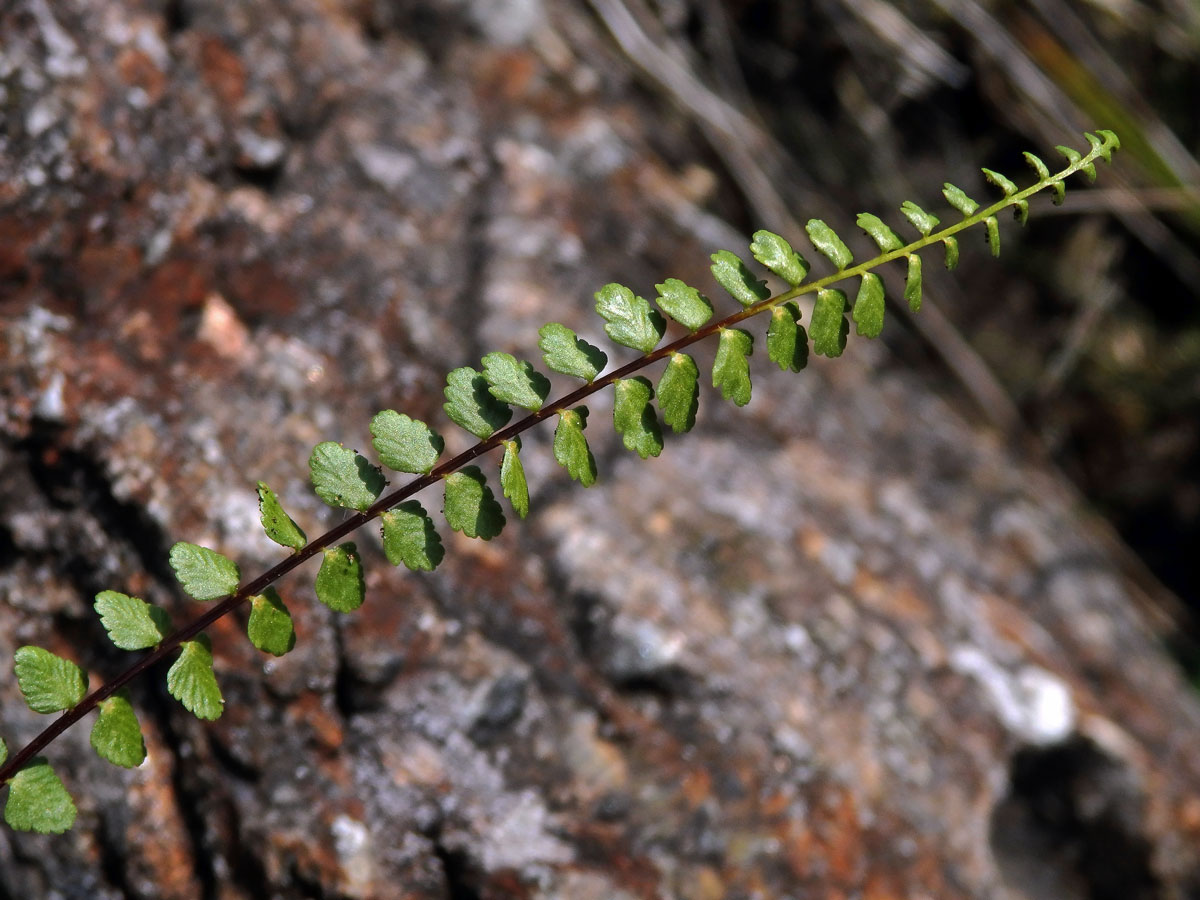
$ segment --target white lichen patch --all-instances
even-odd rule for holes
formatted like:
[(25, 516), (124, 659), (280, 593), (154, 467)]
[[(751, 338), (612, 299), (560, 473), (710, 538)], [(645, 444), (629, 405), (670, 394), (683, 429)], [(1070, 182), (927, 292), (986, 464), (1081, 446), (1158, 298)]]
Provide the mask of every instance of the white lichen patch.
[(376, 852), (371, 843), (369, 831), (364, 823), (343, 814), (336, 817), (331, 826), (335, 850), (341, 867), (342, 881), (340, 887), (343, 892), (352, 897), (362, 897), (369, 896), (374, 886), (374, 859)]
[(537, 864), (563, 864), (571, 862), (574, 857), (571, 847), (550, 834), (550, 815), (534, 790), (506, 794), (503, 799), (504, 810), (482, 834), (481, 856), (485, 868), (490, 872), (509, 868), (516, 869)]
[(1066, 739), (1074, 730), (1077, 715), (1068, 687), (1060, 678), (1045, 670), (1032, 665), (1021, 666), (1014, 674), (1003, 668), (974, 645), (960, 645), (951, 652), (949, 663), (953, 669), (976, 680), (983, 689), (1001, 722), (1024, 741), (1036, 745), (1049, 745)]

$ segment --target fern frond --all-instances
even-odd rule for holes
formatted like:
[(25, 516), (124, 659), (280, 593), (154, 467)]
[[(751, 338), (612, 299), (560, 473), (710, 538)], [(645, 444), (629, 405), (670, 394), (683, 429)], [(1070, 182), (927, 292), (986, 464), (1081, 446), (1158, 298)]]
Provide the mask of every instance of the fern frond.
[[(803, 370), (810, 351), (830, 358), (843, 354), (848, 340), (847, 296), (838, 283), (858, 284), (852, 315), (860, 337), (878, 337), (884, 324), (884, 286), (876, 270), (896, 261), (906, 264), (905, 300), (914, 312), (920, 308), (923, 285), (921, 251), (941, 242), (948, 270), (959, 262), (958, 233), (981, 226), (993, 256), (1000, 251), (998, 214), (1009, 208), (1024, 223), (1032, 196), (1047, 190), (1061, 203), (1069, 176), (1096, 177), (1095, 161), (1108, 161), (1120, 142), (1112, 131), (1086, 133), (1087, 153), (1059, 146), (1068, 166), (1054, 174), (1037, 155), (1024, 154), (1038, 179), (1025, 189), (990, 168), (982, 173), (1005, 196), (985, 207), (948, 182), (942, 194), (962, 219), (948, 226), (910, 200), (899, 210), (920, 236), (908, 244), (876, 215), (861, 212), (855, 221), (877, 245), (881, 254), (859, 263), (831, 226), (814, 218), (805, 226), (809, 239), (836, 271), (809, 281), (810, 265), (786, 240), (770, 231), (756, 231), (750, 248), (755, 260), (790, 286), (776, 295), (730, 250), (712, 254), (712, 275), (741, 308), (713, 321), (713, 304), (696, 289), (675, 278), (658, 285), (657, 305), (690, 333), (662, 347), (667, 321), (650, 303), (623, 285), (609, 284), (596, 293), (596, 308), (609, 339), (641, 355), (603, 375), (608, 356), (559, 323), (544, 325), (537, 341), (547, 368), (586, 383), (549, 403), (550, 382), (527, 362), (497, 351), (482, 358), (483, 372), (464, 366), (448, 374), (443, 409), (450, 420), (479, 439), (473, 446), (442, 462), (443, 439), (424, 423), (387, 409), (370, 422), (374, 448), (384, 466), (414, 477), (387, 495), (383, 471), (358, 453), (330, 440), (317, 445), (309, 461), (313, 490), (328, 505), (351, 511), (342, 522), (310, 542), (264, 482), (257, 484), (262, 524), (269, 538), (293, 552), (269, 570), (243, 585), (236, 564), (212, 550), (182, 541), (172, 548), (169, 559), (184, 591), (198, 601), (217, 601), (196, 619), (170, 635), (165, 613), (139, 599), (111, 590), (97, 595), (95, 608), (113, 643), (124, 649), (149, 649), (137, 663), (88, 695), (86, 674), (75, 664), (40, 648), (21, 647), (15, 658), (19, 688), (33, 710), (63, 714), (12, 757), (0, 739), (0, 784), (9, 786), (5, 818), (13, 828), (46, 832), (65, 831), (75, 819), (75, 807), (60, 779), (39, 754), (65, 730), (93, 710), (100, 712), (91, 740), (98, 753), (118, 765), (137, 765), (145, 752), (137, 719), (121, 690), (144, 670), (178, 651), (167, 675), (167, 690), (200, 719), (218, 718), (225, 704), (213, 671), (211, 646), (204, 629), (248, 601), (251, 605), (247, 637), (262, 651), (278, 655), (291, 649), (295, 640), (290, 614), (270, 585), (308, 560), (322, 557), (314, 588), (319, 600), (339, 613), (358, 609), (365, 597), (362, 561), (348, 535), (378, 517), (388, 562), (427, 572), (439, 565), (445, 552), (432, 518), (412, 495), (442, 482), (445, 524), (469, 537), (490, 540), (500, 534), (506, 519), (480, 468), (469, 463), (492, 450), (501, 449), (500, 486), (520, 518), (529, 512), (529, 488), (520, 456), (520, 433), (557, 414), (552, 453), (572, 478), (587, 487), (597, 481), (596, 463), (583, 432), (589, 415), (585, 400), (599, 390), (614, 389), (613, 423), (627, 448), (648, 459), (665, 448), (652, 383), (638, 372), (665, 359), (656, 394), (664, 420), (676, 433), (689, 431), (696, 422), (699, 394), (697, 365), (685, 348), (718, 335), (712, 385), (739, 406), (750, 402), (752, 334), (737, 325), (767, 313), (767, 357), (782, 369)], [(816, 298), (807, 331), (796, 299), (810, 293)], [(512, 405), (530, 412), (511, 425)]]

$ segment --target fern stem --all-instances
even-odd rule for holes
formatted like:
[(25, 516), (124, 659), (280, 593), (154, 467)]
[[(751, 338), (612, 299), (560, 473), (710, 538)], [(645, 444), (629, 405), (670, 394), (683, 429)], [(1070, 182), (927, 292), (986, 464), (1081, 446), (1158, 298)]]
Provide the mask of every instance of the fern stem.
[(889, 262), (901, 259), (975, 226), (1080, 171), (1103, 155), (1103, 147), (1097, 146), (1064, 169), (965, 217), (959, 222), (869, 260), (800, 285), (739, 310), (629, 362), (619, 368), (555, 400), (446, 461), (381, 498), (363, 512), (357, 513), (313, 540), (219, 602), (197, 618), (169, 635), (154, 649), (64, 713), (0, 766), (0, 786), (9, 780), (61, 734), (150, 667), (281, 578), (328, 547), (425, 488), (546, 419), (576, 405), (598, 391), (678, 351), (735, 324), (802, 295), (818, 291), (830, 285), (862, 275)]

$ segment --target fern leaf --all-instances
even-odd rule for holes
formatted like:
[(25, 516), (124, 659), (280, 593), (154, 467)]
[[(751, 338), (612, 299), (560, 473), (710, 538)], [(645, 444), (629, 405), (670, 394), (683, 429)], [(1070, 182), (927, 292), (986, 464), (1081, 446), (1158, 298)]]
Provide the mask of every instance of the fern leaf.
[(9, 794), (5, 807), (4, 817), (8, 825), (18, 831), (30, 831), (46, 834), (60, 834), (71, 828), (76, 818), (76, 808), (64, 785), (43, 757), (36, 757), (9, 781)]
[(8, 749), (4, 740), (0, 737), (0, 767), (6, 762), (8, 755)]
[(492, 351), (483, 357), (483, 374), (489, 385), (489, 391), (499, 401), (532, 411), (539, 411), (549, 394), (552, 385), (545, 376), (535, 370), (531, 363), (518, 360), (510, 354)]
[[(1077, 151), (1072, 148), (1064, 146), (1057, 146), (1056, 150), (1066, 158), (1070, 165), (1077, 165), (1082, 159), (1082, 155)], [(1096, 180), (1097, 174), (1094, 163), (1089, 161), (1080, 166), (1079, 170), (1085, 174), (1089, 181), (1093, 182)]]
[(96, 595), (94, 607), (112, 643), (120, 649), (132, 651), (156, 646), (171, 632), (169, 616), (166, 611), (139, 598), (114, 591), (102, 591)]
[(832, 358), (840, 356), (845, 349), (849, 326), (844, 315), (847, 299), (842, 291), (835, 289), (823, 289), (818, 292), (811, 323), (810, 332), (814, 353)]
[(1045, 180), (1050, 178), (1050, 173), (1049, 169), (1042, 159), (1031, 152), (1026, 151), (1022, 154), (1026, 161), (1035, 171), (1039, 180)]
[(444, 557), (444, 547), (431, 519), (418, 501), (410, 500), (381, 515), (381, 530), (385, 554), (392, 565), (404, 564), (410, 571), (433, 571)]
[(47, 714), (71, 709), (83, 699), (87, 692), (88, 678), (85, 672), (73, 662), (58, 656), (42, 648), (33, 646), (21, 646), (14, 655), (14, 667), (19, 689), (30, 709), (38, 713)]
[(267, 587), (263, 593), (250, 598), (251, 607), (247, 627), (247, 635), (254, 647), (259, 650), (275, 656), (282, 656), (294, 649), (296, 638), (292, 617), (275, 588)]
[(773, 307), (767, 337), (767, 357), (782, 370), (801, 371), (808, 365), (808, 336), (803, 326), (799, 324), (801, 317), (799, 307), (793, 302), (787, 302)]
[(908, 267), (904, 292), (904, 298), (913, 313), (920, 311), (922, 299), (922, 261), (918, 254), (912, 253), (907, 257)]
[(615, 392), (614, 413), (614, 428), (621, 434), (626, 448), (637, 453), (644, 459), (658, 456), (663, 448), (663, 440), (657, 416), (651, 402), (654, 392), (650, 382), (641, 375), (613, 382)]
[(260, 521), (268, 538), (278, 544), (298, 551), (308, 544), (305, 533), (284, 510), (276, 495), (265, 482), (257, 481), (257, 492), (259, 497)]
[(1085, 132), (1084, 135), (1093, 149), (1107, 162), (1111, 164), (1111, 155), (1113, 151), (1121, 147), (1118, 136), (1110, 130), (1098, 129), (1096, 136)]
[(945, 266), (948, 270), (952, 270), (957, 267), (959, 260), (959, 247), (957, 238), (950, 236), (943, 240), (945, 248)]
[(628, 288), (616, 283), (609, 283), (595, 294), (596, 303), (595, 310), (606, 322), (605, 331), (614, 342), (639, 351), (644, 354), (651, 352), (665, 333), (665, 321), (660, 313), (650, 307), (648, 301), (636, 295)]
[(853, 256), (850, 250), (832, 228), (823, 221), (818, 219), (810, 219), (805, 227), (810, 240), (817, 249), (832, 262), (839, 271), (844, 269), (853, 262)]
[(186, 542), (178, 542), (170, 549), (169, 562), (184, 591), (195, 600), (203, 602), (217, 599), (232, 594), (236, 591), (240, 575), (237, 565), (226, 557), (210, 549)]
[(338, 546), (326, 548), (323, 552), (322, 562), (315, 581), (315, 592), (321, 602), (335, 612), (351, 612), (361, 607), (365, 599), (365, 584), (361, 558), (354, 542), (345, 542)]
[(705, 324), (713, 314), (711, 302), (696, 289), (675, 278), (669, 278), (665, 282), (656, 285), (658, 306), (675, 321), (694, 332)]
[(329, 506), (365, 511), (376, 501), (386, 486), (386, 480), (379, 468), (370, 464), (364, 457), (336, 442), (326, 441), (315, 446), (310, 456), (309, 463), (312, 484), (317, 495)]
[(1005, 176), (995, 171), (988, 168), (982, 168), (981, 171), (988, 182), (1000, 188), (1006, 197), (1010, 197), (1018, 191), (1017, 185)]
[(751, 400), (752, 388), (748, 359), (753, 349), (753, 338), (751, 334), (741, 329), (723, 328), (719, 332), (719, 341), (712, 372), (712, 381), (714, 388), (719, 388), (723, 397), (738, 406), (744, 406)]
[(489, 540), (499, 535), (506, 521), (502, 510), (492, 493), (481, 470), (475, 466), (465, 466), (460, 471), (446, 475), (444, 489), (444, 515), (451, 528), (473, 538)]
[(863, 212), (859, 214), (856, 221), (858, 226), (862, 229), (874, 240), (881, 252), (886, 253), (900, 248), (905, 244), (887, 224), (875, 215)]
[(793, 287), (802, 283), (807, 276), (810, 268), (808, 262), (802, 255), (795, 251), (786, 239), (770, 231), (760, 230), (754, 233), (750, 247), (752, 254), (758, 262)]
[(102, 702), (99, 707), (99, 715), (90, 733), (90, 743), (95, 752), (102, 758), (115, 765), (126, 768), (136, 768), (146, 759), (146, 748), (136, 713), (125, 692), (120, 691)]
[(543, 352), (544, 363), (552, 371), (579, 378), (590, 384), (604, 368), (607, 363), (607, 355), (598, 348), (577, 337), (574, 331), (558, 323), (548, 323), (539, 330), (539, 347)]
[[(982, 172), (990, 183), (1000, 188), (1006, 197), (1012, 197), (1019, 190), (1017, 185), (1005, 176), (993, 170), (986, 168), (981, 168)], [(1029, 203), (1025, 200), (1018, 200), (1013, 203), (1014, 218), (1023, 225), (1027, 222), (1029, 211)]]
[(979, 204), (968, 196), (959, 188), (948, 182), (944, 184), (943, 195), (952, 207), (959, 211), (965, 218), (971, 215), (979, 208)]
[(553, 449), (554, 457), (567, 471), (570, 477), (578, 481), (585, 487), (593, 486), (597, 478), (597, 467), (584, 433), (588, 411), (587, 407), (581, 406), (573, 409), (562, 410), (559, 414), (559, 420), (554, 434)]
[(372, 442), (382, 464), (392, 470), (412, 474), (426, 474), (431, 471), (444, 449), (444, 439), (423, 422), (389, 409), (378, 412), (372, 419), (370, 429), (373, 438)]
[(710, 269), (718, 284), (745, 308), (761, 300), (767, 299), (771, 294), (765, 282), (755, 277), (737, 255), (727, 250), (721, 250), (712, 254), (710, 258), (712, 262)]
[(987, 240), (993, 257), (998, 257), (1000, 254), (1000, 240), (998, 222), (995, 216), (988, 216), (985, 221)]
[(529, 496), (527, 480), (519, 456), (519, 441), (504, 441), (504, 452), (502, 460), (500, 478), (503, 495), (508, 498), (514, 510), (523, 520), (529, 512)]
[(512, 409), (497, 400), (490, 392), (487, 380), (481, 373), (470, 367), (463, 367), (452, 370), (447, 377), (447, 385), (444, 391), (447, 402), (442, 406), (448, 417), (457, 424), (480, 439), (486, 439), (508, 422), (512, 415)]
[(180, 655), (167, 673), (167, 691), (196, 717), (205, 720), (215, 720), (222, 714), (224, 701), (213, 670), (213, 660), (210, 641), (206, 634), (199, 634), (197, 638), (180, 644)]
[(912, 201), (903, 201), (901, 208), (901, 212), (922, 236), (927, 236), (941, 223), (939, 218), (925, 211)]
[(690, 356), (679, 351), (671, 355), (657, 385), (657, 395), (664, 422), (677, 433), (689, 432), (695, 423), (698, 406), (699, 382), (698, 366)]
[(885, 306), (885, 293), (882, 281), (876, 273), (867, 273), (862, 276), (860, 287), (855, 300), (852, 316), (855, 323), (858, 335), (871, 338), (878, 337), (883, 329)]
[[(1026, 161), (1035, 171), (1040, 181), (1047, 181), (1051, 176), (1049, 168), (1041, 158), (1030, 152), (1026, 151), (1022, 154)], [(1065, 186), (1060, 180), (1050, 184), (1054, 194), (1053, 199), (1054, 205), (1061, 205), (1065, 198)]]

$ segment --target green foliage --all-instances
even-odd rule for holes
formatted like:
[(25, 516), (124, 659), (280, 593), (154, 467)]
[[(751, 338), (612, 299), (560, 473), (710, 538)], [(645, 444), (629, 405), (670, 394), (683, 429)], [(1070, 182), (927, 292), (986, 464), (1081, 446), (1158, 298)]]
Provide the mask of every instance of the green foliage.
[(364, 457), (336, 442), (327, 441), (319, 444), (313, 449), (309, 462), (312, 484), (317, 495), (329, 506), (365, 511), (376, 501), (387, 484), (380, 468), (370, 464)]
[(948, 182), (944, 184), (943, 194), (947, 201), (966, 218), (975, 213), (979, 206), (977, 202), (970, 198), (959, 188)]
[(100, 757), (120, 767), (134, 768), (142, 764), (146, 756), (145, 744), (135, 711), (125, 692), (120, 691), (100, 703), (99, 714), (90, 734), (90, 744)]
[(294, 648), (296, 637), (293, 623), (290, 613), (274, 587), (267, 587), (262, 594), (250, 597), (251, 608), (247, 626), (247, 635), (253, 645), (259, 650), (275, 656), (282, 656)]
[(789, 242), (777, 234), (764, 230), (760, 230), (754, 233), (750, 249), (757, 261), (793, 287), (800, 285), (808, 275), (810, 267), (806, 259), (792, 248)]
[[(1095, 176), (1095, 160), (1109, 160), (1119, 143), (1111, 131), (1087, 134), (1088, 153), (1059, 147), (1069, 166), (1055, 175), (1033, 154), (1024, 155), (1039, 180), (1023, 190), (1003, 174), (984, 168), (983, 174), (1005, 197), (983, 209), (958, 187), (946, 183), (943, 196), (963, 218), (939, 231), (940, 219), (907, 200), (900, 211), (921, 236), (908, 244), (879, 217), (861, 212), (856, 221), (880, 249), (881, 255), (856, 265), (848, 248), (828, 225), (814, 218), (805, 227), (812, 244), (835, 265), (835, 273), (808, 282), (809, 263), (776, 233), (756, 231), (750, 248), (755, 260), (791, 287), (775, 297), (735, 253), (723, 249), (712, 255), (714, 278), (742, 307), (712, 322), (713, 304), (695, 289), (672, 277), (658, 285), (658, 306), (692, 333), (655, 353), (666, 327), (665, 317), (627, 287), (610, 283), (596, 293), (596, 310), (610, 339), (643, 355), (601, 378), (608, 356), (557, 322), (541, 327), (538, 342), (547, 369), (587, 382), (564, 397), (549, 403), (550, 382), (530, 364), (500, 351), (483, 356), (483, 372), (462, 366), (447, 375), (445, 414), (481, 442), (438, 466), (445, 442), (429, 425), (392, 410), (380, 411), (369, 424), (374, 447), (385, 467), (414, 477), (381, 502), (386, 483), (382, 470), (337, 442), (317, 444), (309, 460), (314, 491), (327, 504), (364, 513), (353, 526), (379, 516), (384, 552), (391, 564), (429, 572), (443, 560), (444, 546), (431, 518), (411, 494), (442, 476), (446, 524), (465, 535), (486, 540), (499, 536), (506, 519), (480, 468), (467, 464), (486, 453), (501, 450), (500, 485), (519, 518), (529, 513), (529, 492), (518, 433), (557, 414), (552, 454), (584, 487), (596, 483), (597, 465), (584, 433), (589, 409), (579, 401), (608, 386), (613, 386), (613, 423), (625, 446), (645, 459), (662, 453), (663, 439), (650, 380), (634, 372), (663, 359), (656, 395), (665, 423), (678, 433), (696, 424), (700, 373), (686, 346), (718, 334), (712, 385), (740, 407), (750, 401), (752, 334), (735, 325), (766, 312), (767, 357), (782, 370), (801, 371), (808, 362), (810, 336), (814, 353), (835, 358), (845, 350), (849, 329), (846, 294), (834, 283), (859, 278), (852, 315), (860, 337), (878, 337), (884, 323), (885, 289), (876, 269), (902, 259), (908, 267), (904, 297), (915, 313), (920, 307), (923, 285), (920, 251), (941, 241), (947, 268), (955, 268), (959, 255), (958, 233), (974, 228), (982, 230), (994, 255), (1000, 253), (998, 214), (1009, 208), (1024, 222), (1032, 194), (1049, 189), (1060, 203), (1068, 175)], [(120, 766), (138, 766), (145, 757), (145, 745), (134, 710), (121, 690), (102, 701), (87, 695), (87, 676), (76, 664), (37, 647), (21, 647), (13, 659), (18, 686), (30, 707), (38, 713), (60, 713), (59, 727), (98, 710), (90, 741), (99, 755)], [(125, 650), (149, 650), (144, 665), (164, 659), (178, 643), (178, 655), (167, 674), (168, 691), (199, 718), (216, 719), (224, 708), (208, 636), (179, 640), (201, 626), (198, 622), (170, 637), (166, 613), (145, 601), (114, 591), (98, 593), (94, 608), (114, 645)], [(292, 650), (296, 637), (291, 617), (273, 586), (250, 598), (237, 595), (240, 572), (232, 561), (210, 549), (182, 542), (171, 548), (170, 563), (186, 593), (200, 601), (230, 598), (209, 613), (216, 619), (244, 601), (250, 604), (247, 633), (255, 648), (277, 656)], [(252, 584), (261, 585), (318, 552), (323, 555), (314, 590), (320, 601), (337, 612), (352, 612), (365, 602), (365, 574), (354, 542), (331, 546), (349, 531), (345, 523), (310, 543), (264, 482), (257, 483), (262, 526), (270, 539), (296, 553)], [(0, 740), (0, 763), (10, 790), (4, 816), (12, 827), (52, 833), (68, 828), (76, 808), (59, 779), (40, 756), (18, 771)], [(806, 333), (796, 299), (803, 294), (815, 294), (814, 311)], [(532, 414), (499, 435), (513, 416), (512, 405)], [(38, 753), (45, 743), (33, 743), (18, 755), (22, 759)], [(141, 670), (135, 667), (109, 685), (118, 688)], [(46, 743), (58, 732), (42, 732)]]
[(813, 245), (834, 264), (839, 271), (844, 269), (854, 261), (850, 250), (829, 225), (818, 219), (812, 219), (806, 225), (806, 230)]
[(219, 718), (223, 711), (224, 701), (213, 670), (213, 659), (210, 639), (204, 634), (200, 634), (193, 640), (183, 642), (179, 645), (180, 655), (167, 672), (167, 691), (198, 719), (213, 720)]
[(419, 502), (409, 500), (381, 515), (381, 529), (385, 554), (393, 566), (403, 564), (411, 571), (433, 571), (444, 557), (444, 548), (432, 520)]
[(998, 257), (1000, 252), (1000, 243), (998, 222), (995, 216), (988, 216), (985, 221), (987, 239), (991, 252), (994, 257)]
[(694, 426), (698, 407), (699, 379), (698, 368), (692, 357), (684, 353), (676, 352), (670, 356), (657, 385), (658, 399), (664, 422), (677, 433), (688, 432)]
[(550, 323), (539, 329), (539, 347), (543, 352), (543, 360), (548, 368), (559, 373), (579, 378), (590, 384), (604, 368), (607, 363), (607, 356), (600, 349), (577, 337), (573, 331), (565, 326), (557, 323)]
[(767, 348), (768, 358), (782, 370), (801, 371), (807, 366), (809, 352), (807, 332), (800, 323), (801, 313), (796, 303), (789, 301), (774, 307), (771, 311), (771, 316), (767, 337)]
[(550, 392), (551, 384), (547, 378), (535, 370), (530, 362), (520, 361), (508, 353), (492, 352), (483, 357), (483, 374), (489, 386), (490, 393), (499, 401), (532, 411), (540, 409)]
[[(1000, 188), (1006, 198), (1012, 197), (1019, 190), (1016, 184), (1005, 176), (988, 168), (981, 169), (988, 182)], [(1021, 199), (1013, 201), (1014, 216), (1023, 226), (1027, 220), (1029, 211), (1028, 201)]]
[(942, 240), (945, 246), (945, 266), (947, 270), (952, 270), (957, 267), (959, 260), (959, 247), (957, 239), (953, 237), (948, 237)]
[(263, 481), (257, 481), (261, 523), (267, 535), (272, 541), (295, 550), (300, 550), (307, 544), (306, 534), (283, 509), (275, 493)]
[(739, 329), (721, 329), (719, 333), (719, 341), (712, 374), (712, 381), (714, 388), (719, 388), (723, 397), (738, 406), (745, 406), (751, 399), (751, 382), (748, 359), (753, 350), (753, 337), (746, 331)]
[(1044, 180), (1050, 178), (1050, 172), (1043, 160), (1031, 152), (1025, 151), (1022, 156), (1035, 171), (1039, 180)]
[(444, 515), (451, 528), (473, 538), (489, 540), (499, 535), (506, 521), (502, 509), (487, 484), (485, 476), (477, 466), (465, 466), (457, 472), (449, 474), (444, 480)]
[(637, 453), (644, 459), (658, 456), (663, 448), (662, 434), (654, 408), (651, 403), (654, 392), (650, 382), (641, 375), (615, 381), (614, 427), (622, 436), (625, 447)]
[[(1082, 156), (1077, 150), (1069, 147), (1060, 145), (1055, 148), (1059, 153), (1065, 157), (1070, 165), (1075, 166), (1079, 166), (1081, 162)], [(1089, 180), (1094, 182), (1097, 176), (1094, 164), (1089, 162), (1080, 166), (1080, 170), (1086, 174)]]
[(859, 214), (856, 221), (859, 227), (863, 229), (874, 241), (882, 253), (900, 249), (905, 244), (896, 233), (880, 219), (872, 214), (863, 212)]
[(904, 201), (901, 207), (901, 212), (918, 231), (923, 236), (928, 236), (940, 223), (940, 219), (926, 212), (912, 201)]
[(1089, 143), (1091, 151), (1106, 162), (1111, 164), (1111, 155), (1113, 150), (1119, 148), (1120, 144), (1113, 132), (1100, 130), (1101, 137), (1085, 131), (1084, 136)]
[(765, 283), (753, 275), (738, 256), (727, 250), (721, 250), (711, 255), (712, 264), (710, 268), (717, 282), (736, 300), (745, 308), (761, 300), (766, 300), (771, 294)]
[(885, 309), (885, 293), (882, 280), (874, 273), (867, 273), (863, 275), (859, 290), (855, 300), (852, 317), (856, 324), (858, 335), (871, 338), (877, 337), (882, 333)]
[(19, 831), (31, 831), (46, 834), (57, 834), (69, 830), (76, 819), (76, 807), (64, 785), (43, 757), (36, 757), (9, 781), (9, 793), (4, 812), (5, 820), (9, 826)]
[(88, 681), (86, 673), (74, 663), (39, 647), (23, 646), (17, 650), (14, 656), (14, 669), (19, 688), (28, 706), (35, 712), (47, 714), (70, 709), (80, 702), (87, 693)]
[(637, 350), (643, 354), (649, 353), (655, 348), (665, 332), (665, 321), (660, 313), (653, 309), (645, 299), (634, 294), (630, 289), (619, 284), (609, 283), (595, 294), (596, 303), (595, 310), (606, 321), (605, 330), (610, 339), (621, 345)]
[(501, 468), (501, 485), (504, 496), (508, 498), (514, 510), (522, 520), (527, 516), (529, 509), (529, 493), (524, 469), (519, 457), (519, 441), (514, 440), (504, 442), (504, 451)]
[(114, 591), (103, 591), (96, 595), (94, 607), (112, 643), (119, 648), (130, 651), (150, 648), (158, 645), (170, 632), (170, 620), (166, 611), (139, 598)]
[(447, 377), (447, 386), (444, 392), (447, 402), (442, 406), (449, 418), (455, 423), (480, 439), (485, 439), (507, 423), (512, 415), (512, 410), (493, 396), (486, 378), (479, 372), (469, 367), (461, 367), (450, 372)]
[[(1033, 153), (1026, 151), (1022, 154), (1026, 161), (1034, 170), (1040, 180), (1050, 179), (1050, 172), (1045, 162)], [(1053, 195), (1052, 202), (1056, 205), (1061, 205), (1065, 199), (1065, 186), (1062, 181), (1056, 181), (1051, 184)]]
[(655, 287), (658, 291), (657, 304), (668, 316), (693, 332), (699, 329), (711, 318), (713, 311), (712, 303), (694, 288), (675, 278), (670, 278)]
[(597, 476), (596, 463), (585, 436), (584, 431), (589, 410), (585, 407), (581, 406), (573, 409), (567, 409), (559, 411), (559, 420), (554, 434), (553, 453), (555, 458), (567, 471), (570, 477), (578, 481), (585, 487), (590, 487), (595, 483)]
[(323, 552), (322, 563), (315, 581), (315, 592), (321, 602), (335, 612), (351, 612), (359, 608), (365, 600), (365, 581), (361, 560), (354, 542), (345, 542), (338, 546), (326, 548)]
[(904, 292), (904, 298), (914, 313), (920, 310), (922, 299), (922, 263), (919, 254), (913, 253), (908, 256), (908, 268)]
[(389, 409), (375, 414), (370, 425), (373, 445), (383, 465), (395, 471), (414, 474), (425, 474), (431, 471), (444, 449), (444, 440), (424, 423)]
[(238, 566), (226, 557), (210, 549), (185, 542), (178, 542), (170, 549), (169, 562), (185, 592), (194, 599), (201, 602), (213, 600), (232, 594), (236, 591), (240, 577)]
[(840, 356), (845, 349), (849, 327), (844, 315), (847, 301), (846, 295), (838, 289), (821, 289), (818, 293), (810, 327), (813, 349), (816, 354), (832, 358)]
[(990, 183), (1000, 188), (1006, 197), (1010, 197), (1018, 191), (1017, 185), (1005, 176), (991, 169), (985, 167), (980, 170)]

